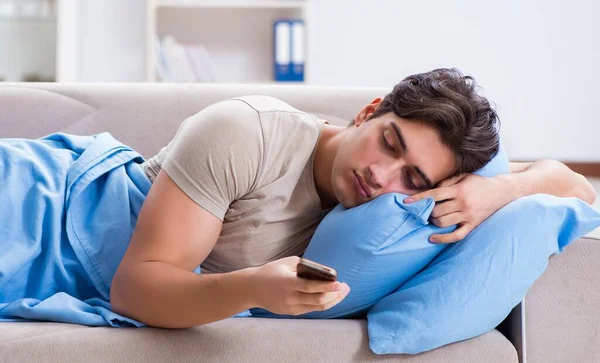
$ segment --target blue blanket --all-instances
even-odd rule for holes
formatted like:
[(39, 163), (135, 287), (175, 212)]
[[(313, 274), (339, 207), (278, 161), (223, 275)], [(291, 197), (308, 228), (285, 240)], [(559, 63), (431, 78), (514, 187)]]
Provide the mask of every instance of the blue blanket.
[[(55, 133), (39, 139), (0, 139), (0, 321), (50, 321), (81, 324), (90, 326), (143, 327), (143, 323), (112, 312), (109, 301), (111, 280), (128, 246), (139, 212), (151, 186), (140, 164), (145, 160), (138, 153), (116, 140), (108, 132), (90, 136), (78, 136), (61, 133)], [(249, 316), (250, 312), (246, 311), (234, 316)]]

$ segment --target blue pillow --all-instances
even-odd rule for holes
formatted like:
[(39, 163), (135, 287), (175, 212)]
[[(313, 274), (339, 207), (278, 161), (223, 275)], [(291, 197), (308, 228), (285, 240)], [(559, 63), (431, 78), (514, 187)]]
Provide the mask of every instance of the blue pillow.
[[(400, 193), (387, 193), (367, 203), (346, 210), (340, 203), (321, 221), (302, 257), (335, 268), (338, 273), (338, 280), (347, 283), (352, 290), (345, 299), (335, 306), (325, 311), (315, 311), (297, 316), (299, 318), (347, 318), (364, 316), (370, 308), (380, 300), (394, 291), (433, 260), (447, 245), (430, 243), (428, 239), (431, 234), (452, 232), (457, 226), (441, 228), (427, 222), (434, 205), (433, 199), (429, 198), (412, 204), (404, 204), (403, 200), (408, 196)], [(502, 145), (499, 152), (484, 168), (477, 171), (486, 177), (508, 172), (508, 160)], [(255, 308), (250, 310), (253, 317), (292, 318), (296, 316), (276, 314), (262, 308)]]
[(421, 272), (409, 280), (395, 292), (379, 301), (367, 314), (369, 342), (370, 349), (377, 354), (401, 353), (414, 354), (426, 351), (451, 343), (475, 337), (494, 329), (524, 297), (531, 285), (545, 270), (549, 256), (561, 252), (572, 241), (600, 226), (600, 213), (584, 202), (576, 198), (559, 198), (542, 193), (518, 199), (502, 208), (487, 219), (460, 242), (450, 245), (443, 251)]

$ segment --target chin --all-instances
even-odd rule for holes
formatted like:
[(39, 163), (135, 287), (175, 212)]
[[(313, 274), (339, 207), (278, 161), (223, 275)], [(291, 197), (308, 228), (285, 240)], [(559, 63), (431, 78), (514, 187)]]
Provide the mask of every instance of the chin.
[(349, 194), (344, 188), (340, 188), (340, 187), (341, 186), (333, 184), (334, 193), (335, 197), (339, 204), (342, 204), (343, 207), (347, 209), (352, 207), (355, 202), (351, 200), (347, 199)]
[(339, 189), (335, 191), (336, 197), (340, 204), (341, 204), (347, 209), (360, 205), (361, 203), (355, 200), (355, 197), (353, 193), (353, 189), (349, 189), (343, 190), (347, 193), (339, 193), (340, 189)]
[(350, 171), (349, 175), (345, 178), (338, 174), (333, 183), (333, 191), (336, 199), (340, 205), (341, 203), (343, 207), (347, 209), (357, 206), (361, 204), (357, 199), (358, 196), (356, 195), (354, 183), (354, 175), (352, 169), (349, 169)]
[(348, 203), (341, 201), (340, 200), (340, 204), (342, 204), (345, 209), (349, 209), (354, 207), (357, 206), (353, 203)]
[(341, 204), (345, 207), (343, 208), (350, 208), (348, 201), (345, 197), (344, 195), (339, 195), (339, 194), (336, 190), (335, 196), (336, 194), (336, 198), (339, 204)]

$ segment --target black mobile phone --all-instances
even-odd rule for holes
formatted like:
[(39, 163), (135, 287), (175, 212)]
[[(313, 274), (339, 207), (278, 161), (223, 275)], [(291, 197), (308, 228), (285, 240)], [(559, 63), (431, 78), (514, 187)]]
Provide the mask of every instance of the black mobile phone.
[(297, 265), (297, 276), (303, 278), (314, 280), (331, 281), (337, 281), (337, 271), (332, 268), (304, 258), (301, 258)]

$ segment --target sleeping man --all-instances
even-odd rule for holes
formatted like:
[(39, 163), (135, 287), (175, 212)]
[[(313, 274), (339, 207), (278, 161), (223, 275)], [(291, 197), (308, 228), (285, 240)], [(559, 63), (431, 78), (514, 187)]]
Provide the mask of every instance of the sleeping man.
[[(542, 160), (531, 163), (510, 163), (510, 173), (488, 178), (472, 174), (493, 159), (500, 147), (498, 116), (486, 98), (479, 95), (475, 80), (455, 69), (439, 69), (407, 77), (382, 98), (377, 98), (359, 110), (350, 126), (338, 126), (269, 96), (245, 96), (214, 103), (183, 122), (172, 140), (148, 161), (106, 133), (93, 136), (80, 136), (57, 133), (36, 140), (0, 139), (1, 181), (0, 244), (0, 319), (49, 319), (94, 325), (111, 324), (183, 328), (214, 322), (257, 306), (277, 314), (295, 315), (326, 310), (342, 301), (351, 290), (346, 283), (310, 280), (297, 277), (294, 270), (322, 219), (338, 204), (348, 209), (370, 202), (387, 193), (406, 194), (405, 204), (431, 197), (437, 202), (431, 214), (431, 223), (439, 227), (458, 226), (452, 233), (431, 235), (432, 243), (458, 242), (500, 208), (521, 197), (538, 193), (577, 198), (592, 204), (596, 194), (586, 179), (555, 160)], [(64, 310), (65, 306), (82, 307), (83, 315)], [(101, 312), (98, 320), (90, 321), (90, 310)], [(66, 303), (64, 299), (77, 299), (78, 303)]]
[[(143, 165), (153, 185), (141, 211), (131, 242), (113, 281), (110, 300), (115, 310), (153, 325), (169, 327), (187, 327), (223, 319), (251, 307), (261, 307), (275, 313), (297, 315), (311, 311), (328, 309), (342, 300), (350, 290), (345, 283), (336, 291), (337, 283), (298, 279), (293, 271), (319, 222), (338, 203), (350, 208), (366, 203), (385, 193), (396, 192), (411, 195), (416, 200), (431, 196), (440, 203), (432, 212), (432, 222), (438, 226), (461, 225), (453, 233), (432, 236), (433, 241), (443, 243), (458, 241), (499, 208), (522, 196), (538, 193), (578, 197), (590, 203), (596, 198), (588, 181), (556, 161), (544, 160), (533, 163), (511, 163), (511, 173), (493, 178), (485, 178), (470, 174), (490, 161), (499, 149), (498, 118), (487, 99), (477, 94), (475, 81), (453, 69), (438, 69), (431, 72), (409, 76), (394, 87), (391, 93), (364, 106), (349, 127), (335, 126), (271, 97), (251, 96), (224, 101), (210, 106), (184, 122), (171, 142)], [(191, 272), (200, 264), (204, 275), (199, 277)]]

